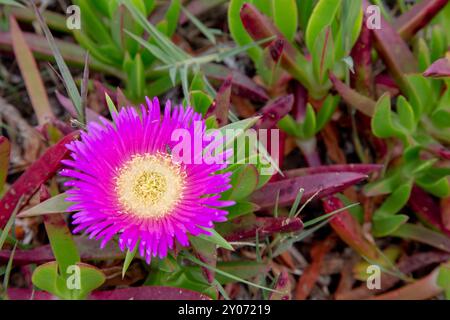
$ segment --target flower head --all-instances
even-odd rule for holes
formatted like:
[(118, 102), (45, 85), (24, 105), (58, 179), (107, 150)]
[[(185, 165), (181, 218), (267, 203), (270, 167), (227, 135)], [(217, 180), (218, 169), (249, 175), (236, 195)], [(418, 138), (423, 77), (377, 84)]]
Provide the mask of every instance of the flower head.
[[(92, 122), (88, 124), (87, 131), (81, 134), (81, 139), (68, 145), (72, 159), (63, 161), (68, 168), (62, 170), (61, 174), (70, 178), (65, 184), (69, 188), (67, 200), (75, 203), (69, 210), (78, 211), (74, 215), (75, 232), (85, 231), (91, 238), (102, 239), (102, 247), (117, 234), (119, 238), (119, 245), (122, 251), (126, 248), (133, 250), (138, 244), (139, 254), (149, 262), (152, 256), (166, 257), (168, 249), (173, 249), (176, 241), (185, 247), (189, 244), (188, 235), (210, 234), (205, 228), (213, 228), (213, 222), (225, 221), (227, 212), (220, 208), (234, 204), (233, 202), (221, 200), (221, 193), (230, 188), (230, 173), (217, 172), (226, 168), (226, 164), (208, 164), (203, 161), (180, 162), (172, 156), (171, 151), (177, 142), (171, 138), (174, 130), (183, 129), (190, 133), (191, 138), (199, 134), (198, 127), (192, 123), (199, 120), (204, 131), (204, 120), (189, 107), (185, 109), (181, 106), (171, 108), (170, 101), (166, 105), (162, 116), (157, 98), (151, 101), (147, 98), (147, 106), (142, 105), (139, 113), (132, 107), (122, 108), (118, 114), (113, 115), (113, 123), (101, 117), (101, 123)], [(200, 153), (209, 143), (202, 142)], [(198, 156), (192, 149), (192, 159)]]

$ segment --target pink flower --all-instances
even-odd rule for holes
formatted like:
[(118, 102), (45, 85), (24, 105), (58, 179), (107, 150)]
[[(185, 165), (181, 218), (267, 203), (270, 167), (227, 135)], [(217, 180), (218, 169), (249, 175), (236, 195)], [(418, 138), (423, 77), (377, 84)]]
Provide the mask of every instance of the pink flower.
[[(194, 138), (194, 121), (201, 121), (203, 128), (205, 124), (200, 114), (196, 113), (189, 107), (178, 106), (171, 109), (171, 103), (167, 102), (163, 115), (160, 114), (160, 106), (157, 97), (151, 101), (147, 97), (147, 106), (141, 105), (141, 115), (132, 107), (122, 108), (119, 114), (113, 115), (113, 124), (102, 117), (101, 123), (88, 123), (87, 132), (82, 132), (80, 141), (74, 142), (67, 146), (72, 152), (72, 160), (64, 160), (67, 169), (62, 170), (61, 174), (71, 179), (64, 184), (69, 188), (67, 200), (75, 203), (69, 210), (78, 211), (74, 215), (75, 232), (84, 231), (90, 238), (101, 239), (101, 248), (117, 234), (121, 250), (133, 250), (138, 243), (139, 254), (149, 263), (152, 256), (165, 257), (169, 249), (174, 249), (175, 241), (184, 246), (189, 246), (188, 235), (210, 234), (206, 229), (214, 227), (213, 223), (226, 220), (227, 211), (220, 208), (232, 205), (232, 201), (220, 200), (222, 192), (230, 188), (230, 173), (218, 173), (226, 168), (226, 164), (186, 163), (177, 162), (171, 155), (171, 150), (177, 142), (171, 139), (172, 132), (177, 129), (187, 129)], [(203, 142), (203, 150), (209, 144)], [(192, 150), (192, 158), (196, 157)]]

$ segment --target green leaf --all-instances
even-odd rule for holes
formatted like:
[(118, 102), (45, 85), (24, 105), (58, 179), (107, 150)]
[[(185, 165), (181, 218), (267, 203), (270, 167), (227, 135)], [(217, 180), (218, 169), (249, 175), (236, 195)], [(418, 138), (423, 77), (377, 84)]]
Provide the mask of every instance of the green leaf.
[(411, 133), (415, 130), (416, 124), (417, 122), (420, 118), (416, 120), (414, 112), (411, 106), (406, 99), (402, 96), (400, 96), (397, 101), (397, 112), (399, 117), (399, 121), (402, 126), (409, 132)]
[(341, 4), (341, 0), (319, 0), (313, 11), (308, 23), (305, 36), (306, 38), (306, 44), (309, 52), (314, 52), (314, 46), (316, 39), (324, 28), (331, 25)]
[(72, 237), (72, 235), (65, 221), (63, 214), (55, 214), (51, 215), (45, 216), (44, 221), (45, 227), (53, 253), (58, 264), (59, 270), (64, 277), (67, 269), (80, 261), (80, 256), (76, 245)]
[(431, 61), (435, 61), (443, 56), (443, 55), (447, 49), (445, 42), (445, 34), (449, 30), (443, 31), (439, 25), (436, 25), (432, 27), (432, 28), (430, 44), (430, 49)]
[(170, 38), (174, 33), (177, 27), (181, 9), (181, 1), (179, 0), (172, 0), (170, 5), (166, 12), (165, 19), (167, 23), (166, 34)]
[(127, 249), (126, 257), (125, 258), (122, 269), (122, 279), (124, 278), (126, 273), (128, 269), (138, 250), (140, 241), (137, 241), (133, 249), (134, 250), (131, 250)]
[(118, 113), (118, 111), (114, 103), (108, 94), (105, 91), (105, 97), (107, 104), (109, 112), (111, 116), (113, 115), (117, 115)]
[(447, 88), (446, 90), (441, 97), (438, 104), (436, 108), (432, 114), (432, 118), (433, 122), (434, 123), (443, 128), (446, 128), (450, 127), (450, 88)]
[(300, 128), (291, 115), (287, 114), (289, 115), (284, 116), (277, 124), (278, 127), (285, 132), (290, 135), (296, 137), (300, 137), (301, 133)]
[(375, 113), (371, 121), (372, 125), (372, 130), (375, 136), (382, 138), (397, 137), (403, 137), (404, 134), (399, 128), (396, 117), (395, 119), (396, 114), (391, 111), (391, 107), (390, 96), (388, 92), (378, 99), (375, 109)]
[(306, 30), (309, 19), (313, 10), (314, 6), (316, 0), (297, 0), (298, 14), (298, 15), (300, 27), (304, 32)]
[(374, 216), (373, 221), (373, 225), (372, 232), (375, 237), (384, 237), (390, 235), (398, 229), (402, 225), (407, 221), (409, 217), (405, 215), (400, 214), (396, 215), (380, 215)]
[(222, 194), (222, 199), (229, 199), (239, 201), (247, 198), (256, 188), (258, 184), (258, 172), (255, 166), (250, 164), (248, 165), (239, 165), (233, 173), (231, 177), (231, 183), (233, 187), (228, 190)]
[(420, 74), (410, 74), (406, 76), (408, 87), (408, 97), (417, 119), (418, 115), (422, 115), (424, 113), (428, 114), (431, 110), (431, 107), (435, 105), (437, 98), (433, 91), (432, 91), (430, 83), (431, 79), (427, 79)]
[(228, 250), (234, 251), (234, 249), (231, 244), (226, 241), (218, 232), (213, 229), (203, 229), (211, 233), (211, 235), (209, 235), (201, 234), (197, 236), (199, 238), (206, 241), (211, 242), (222, 248), (224, 248)]
[(449, 182), (447, 177), (443, 177), (439, 179), (435, 180), (426, 176), (425, 177), (421, 177), (416, 179), (416, 183), (422, 188), (426, 190), (428, 192), (437, 197), (442, 198), (446, 197), (450, 195), (450, 189)]
[(24, 8), (26, 7), (22, 5), (22, 4), (17, 1), (13, 0), (0, 0), (0, 4), (7, 5), (16, 6)]
[(342, 0), (342, 3), (340, 13), (340, 22), (339, 29), (335, 38), (335, 60), (339, 61), (343, 59), (350, 54), (350, 52), (358, 38), (360, 33), (363, 20), (362, 0)]
[(306, 139), (314, 136), (316, 132), (316, 117), (314, 109), (311, 104), (308, 103), (307, 105), (305, 117), (301, 125), (302, 138)]
[(236, 218), (247, 214), (252, 213), (258, 209), (258, 206), (250, 202), (242, 201), (241, 202), (237, 202), (234, 206), (228, 207), (225, 209), (228, 211), (227, 220), (231, 220)]
[(66, 193), (61, 193), (57, 195), (48, 199), (29, 209), (23, 211), (17, 216), (21, 218), (43, 215), (48, 214), (53, 214), (67, 212), (69, 207), (75, 204), (75, 203), (67, 201), (66, 198), (70, 196)]
[(430, 52), (426, 42), (423, 38), (419, 38), (417, 42), (416, 51), (416, 55), (418, 60), (419, 72), (423, 72), (429, 67), (431, 63)]
[[(242, 6), (247, 0), (231, 0), (229, 4), (228, 11), (228, 24), (231, 35), (236, 43), (241, 46), (244, 46), (254, 41), (247, 32), (242, 23), (240, 16), (240, 11)], [(262, 48), (257, 47), (252, 47), (247, 50), (248, 54), (257, 65), (263, 55)]]
[(327, 75), (329, 69), (333, 66), (334, 62), (334, 49), (333, 38), (331, 32), (331, 28), (328, 26), (323, 29), (315, 39), (314, 48), (312, 53), (313, 69), (318, 83), (321, 84), (325, 83), (328, 79)]
[(94, 44), (95, 43), (104, 45), (113, 43), (111, 36), (107, 27), (102, 21), (101, 16), (96, 14), (96, 13), (92, 8), (89, 0), (74, 0), (74, 4), (79, 6), (80, 8), (83, 31), (89, 38), (93, 39)]
[(130, 61), (126, 68), (127, 68), (128, 82), (128, 88), (130, 88), (130, 95), (134, 101), (140, 99), (144, 96), (145, 76), (144, 71), (144, 67), (141, 56), (140, 54), (137, 54), (134, 59)]
[(412, 181), (399, 186), (396, 188), (394, 192), (390, 194), (380, 207), (376, 210), (374, 214), (375, 216), (382, 215), (392, 215), (398, 212), (405, 206), (409, 199), (411, 192), (413, 183)]
[(448, 300), (450, 300), (450, 266), (447, 262), (447, 264), (444, 264), (439, 267), (439, 273), (437, 279), (437, 283), (440, 287), (444, 289), (446, 298)]
[(293, 42), (297, 31), (298, 24), (297, 9), (296, 0), (272, 0), (273, 18), (275, 24), (278, 28), (289, 41)]
[(336, 95), (336, 96), (329, 94), (324, 101), (322, 106), (321, 109), (317, 112), (316, 119), (316, 133), (323, 129), (323, 128), (328, 122), (331, 118), (335, 111), (338, 104), (340, 100), (340, 96)]
[(204, 115), (206, 114), (209, 108), (212, 104), (214, 100), (214, 99), (204, 92), (198, 90), (194, 90), (190, 92), (190, 97), (191, 97), (190, 101), (195, 111)]
[[(58, 264), (54, 261), (38, 266), (34, 271), (32, 277), (33, 284), (37, 287), (61, 298), (70, 300), (75, 299), (85, 299), (89, 293), (103, 284), (106, 278), (102, 271), (93, 266), (82, 263), (77, 263), (73, 268), (66, 270), (66, 279), (62, 277), (58, 274)], [(79, 288), (76, 287), (76, 280), (79, 279)], [(75, 277), (73, 279), (75, 283), (71, 283), (72, 277)]]
[(395, 168), (390, 170), (389, 170), (385, 177), (376, 181), (366, 184), (364, 188), (364, 194), (369, 197), (374, 196), (383, 195), (392, 193), (400, 184), (404, 183), (401, 170), (403, 168)]

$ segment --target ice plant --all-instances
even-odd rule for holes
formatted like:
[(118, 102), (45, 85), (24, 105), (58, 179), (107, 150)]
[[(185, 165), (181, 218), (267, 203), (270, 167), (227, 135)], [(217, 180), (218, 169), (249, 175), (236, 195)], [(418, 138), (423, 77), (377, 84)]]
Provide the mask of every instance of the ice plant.
[[(87, 131), (82, 133), (79, 141), (72, 142), (68, 147), (71, 152), (72, 159), (63, 161), (67, 167), (61, 174), (71, 179), (64, 184), (70, 188), (68, 200), (75, 203), (70, 210), (77, 211), (74, 215), (75, 232), (85, 231), (91, 238), (102, 239), (101, 246), (103, 246), (117, 234), (121, 250), (133, 250), (137, 244), (140, 255), (149, 262), (152, 256), (166, 257), (168, 249), (173, 249), (176, 242), (184, 246), (189, 244), (188, 235), (210, 234), (207, 229), (214, 227), (213, 223), (226, 220), (227, 211), (219, 209), (233, 204), (233, 202), (221, 200), (221, 193), (230, 188), (230, 173), (217, 172), (226, 168), (226, 164), (207, 164), (192, 147), (190, 158), (183, 157), (183, 162), (172, 155), (172, 151), (177, 142), (171, 138), (174, 130), (183, 129), (190, 133), (190, 137), (200, 134), (197, 130), (205, 125), (200, 114), (194, 112), (191, 107), (184, 108), (180, 105), (172, 108), (169, 100), (166, 104), (164, 114), (160, 114), (160, 105), (157, 97), (152, 100), (146, 98), (147, 106), (141, 105), (140, 114), (133, 107), (123, 107), (118, 114), (113, 114), (113, 124), (102, 117), (101, 124), (92, 122), (88, 124)], [(201, 153), (210, 143), (203, 142)], [(192, 124), (198, 120), (201, 126)]]

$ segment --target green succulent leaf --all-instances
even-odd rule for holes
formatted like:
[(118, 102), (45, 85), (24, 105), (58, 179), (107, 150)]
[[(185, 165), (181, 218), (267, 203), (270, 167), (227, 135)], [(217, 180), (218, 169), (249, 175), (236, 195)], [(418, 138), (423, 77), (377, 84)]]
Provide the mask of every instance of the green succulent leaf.
[(407, 222), (409, 217), (401, 214), (395, 215), (380, 215), (373, 218), (373, 225), (372, 232), (375, 237), (384, 237), (389, 235), (396, 231), (400, 226)]
[(444, 289), (446, 299), (450, 301), (450, 264), (448, 263), (441, 265), (439, 268), (439, 273), (437, 279), (437, 283), (440, 287)]
[(390, 95), (385, 93), (377, 102), (375, 108), (375, 112), (371, 122), (372, 124), (372, 130), (375, 136), (382, 138), (399, 137), (404, 138), (404, 132), (400, 128), (400, 124), (398, 118), (396, 114), (392, 112), (391, 108)]
[(33, 273), (32, 281), (35, 286), (63, 299), (72, 300), (77, 300), (86, 299), (90, 292), (99, 287), (103, 284), (106, 278), (102, 271), (93, 266), (82, 263), (78, 263), (64, 271), (68, 274), (63, 278), (58, 272), (58, 264), (54, 261), (38, 266)]
[(379, 208), (375, 211), (374, 216), (383, 215), (392, 215), (398, 212), (405, 206), (409, 199), (413, 185), (412, 181), (399, 186), (396, 188), (394, 192), (391, 193)]
[(204, 92), (198, 90), (194, 90), (190, 92), (190, 102), (193, 107), (195, 111), (200, 113), (203, 115), (205, 115), (209, 108), (212, 104), (214, 100), (214, 99)]
[(331, 28), (328, 26), (321, 31), (315, 40), (314, 47), (312, 54), (313, 68), (316, 79), (319, 84), (323, 84), (327, 79), (328, 70), (330, 70), (334, 63), (334, 49), (333, 38), (331, 32)]
[(271, 0), (272, 4), (273, 12), (273, 19), (275, 24), (287, 39), (292, 42), (296, 34), (298, 26), (297, 5), (295, 0)]
[(415, 130), (416, 124), (418, 120), (418, 118), (416, 122), (415, 115), (413, 109), (406, 99), (402, 96), (400, 96), (397, 101), (397, 112), (400, 124), (409, 132), (411, 133)]
[(336, 95), (336, 96), (330, 94), (326, 97), (320, 110), (317, 112), (316, 117), (316, 133), (323, 129), (324, 126), (326, 125), (333, 115), (340, 100), (340, 96)]
[(302, 137), (305, 138), (310, 138), (314, 136), (316, 132), (316, 117), (314, 109), (311, 104), (308, 103), (307, 106), (304, 120), (301, 125)]
[(223, 199), (229, 199), (238, 201), (245, 199), (257, 188), (259, 175), (255, 165), (239, 165), (236, 169), (231, 176), (231, 184), (234, 186), (222, 194)]
[(306, 40), (306, 45), (310, 52), (314, 52), (314, 46), (316, 39), (324, 28), (331, 25), (342, 3), (341, 0), (319, 0), (317, 4), (314, 8), (309, 20), (307, 27), (305, 36)]

